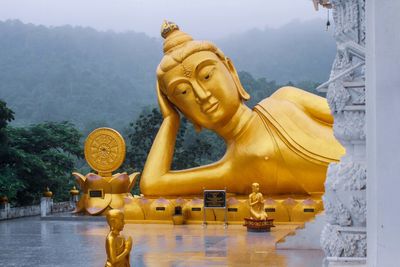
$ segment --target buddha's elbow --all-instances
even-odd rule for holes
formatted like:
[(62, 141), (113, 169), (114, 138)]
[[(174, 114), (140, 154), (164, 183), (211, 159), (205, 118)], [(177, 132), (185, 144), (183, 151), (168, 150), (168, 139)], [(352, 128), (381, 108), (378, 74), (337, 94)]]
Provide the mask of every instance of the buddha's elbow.
[(157, 193), (158, 184), (156, 181), (155, 177), (151, 177), (147, 174), (144, 172), (142, 175), (140, 182), (140, 190), (142, 194), (147, 195), (156, 195)]

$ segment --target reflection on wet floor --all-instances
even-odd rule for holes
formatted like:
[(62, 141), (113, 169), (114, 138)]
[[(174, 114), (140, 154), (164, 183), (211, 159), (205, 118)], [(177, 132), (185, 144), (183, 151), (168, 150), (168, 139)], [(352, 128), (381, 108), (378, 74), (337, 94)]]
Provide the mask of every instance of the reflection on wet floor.
[[(185, 225), (179, 226), (156, 224), (127, 224), (123, 234), (132, 236), (134, 243), (131, 259), (131, 266), (259, 266), (288, 266), (303, 267), (322, 266), (323, 252), (319, 250), (274, 250), (275, 241), (285, 235), (292, 230), (294, 226), (278, 226), (270, 233), (248, 233), (245, 228), (239, 225), (231, 225), (225, 230), (222, 225), (209, 225), (206, 229), (199, 225)], [(104, 242), (108, 231), (106, 222), (61, 221), (41, 221), (36, 217), (19, 219), (0, 222), (0, 266), (104, 266), (105, 260), (105, 253)]]

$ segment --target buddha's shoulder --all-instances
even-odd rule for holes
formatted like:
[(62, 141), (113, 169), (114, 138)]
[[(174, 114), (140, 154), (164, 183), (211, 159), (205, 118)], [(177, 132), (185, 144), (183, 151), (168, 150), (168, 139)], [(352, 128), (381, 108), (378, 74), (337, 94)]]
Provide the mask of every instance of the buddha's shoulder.
[(299, 88), (291, 86), (285, 86), (276, 90), (270, 97), (277, 98), (285, 97), (307, 93), (307, 94), (309, 93)]
[(274, 103), (278, 104), (283, 101), (287, 102), (287, 101), (291, 102), (295, 104), (303, 103), (308, 100), (313, 101), (311, 100), (315, 100), (315, 98), (319, 98), (324, 99), (321, 97), (296, 87), (290, 86), (284, 86), (275, 91), (272, 95), (266, 98), (258, 103), (261, 107), (264, 107)]

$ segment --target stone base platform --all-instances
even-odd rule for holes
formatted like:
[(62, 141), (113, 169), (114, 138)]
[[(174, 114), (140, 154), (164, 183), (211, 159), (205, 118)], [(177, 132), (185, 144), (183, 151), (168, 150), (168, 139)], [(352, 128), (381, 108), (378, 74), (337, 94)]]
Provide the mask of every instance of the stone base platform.
[[(138, 197), (128, 196), (124, 198), (124, 204), (120, 209), (124, 211), (125, 215), (125, 219), (127, 223), (172, 223), (174, 214), (183, 214), (183, 224), (195, 224), (203, 222), (203, 199), (199, 196), (177, 197)], [(323, 210), (323, 206), (321, 196), (297, 195), (284, 195), (268, 196), (265, 196), (265, 209), (269, 219), (273, 219), (275, 223), (284, 222), (284, 223), (291, 222), (300, 223), (308, 221)], [(231, 224), (241, 225), (246, 217), (250, 217), (250, 213), (247, 195), (227, 195), (227, 221)], [(215, 222), (217, 224), (224, 222), (225, 209), (206, 209), (206, 220), (208, 224)], [(99, 215), (105, 215), (110, 207)]]

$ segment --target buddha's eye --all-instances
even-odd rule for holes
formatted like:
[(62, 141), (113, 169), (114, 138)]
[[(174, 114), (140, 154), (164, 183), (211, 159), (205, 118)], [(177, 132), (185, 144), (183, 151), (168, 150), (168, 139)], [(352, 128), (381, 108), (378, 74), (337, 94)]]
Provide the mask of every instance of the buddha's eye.
[(210, 80), (214, 72), (215, 68), (215, 66), (213, 65), (209, 65), (211, 66), (207, 66), (203, 68), (200, 72), (200, 77), (203, 77), (203, 80), (207, 81)]
[(212, 68), (211, 69), (204, 78), (206, 80), (212, 79), (211, 78), (214, 72), (215, 68), (214, 67)]
[(178, 85), (175, 89), (174, 91), (174, 95), (177, 96), (181, 95), (185, 95), (190, 92), (190, 87), (189, 87), (186, 85), (180, 86), (182, 85)]

